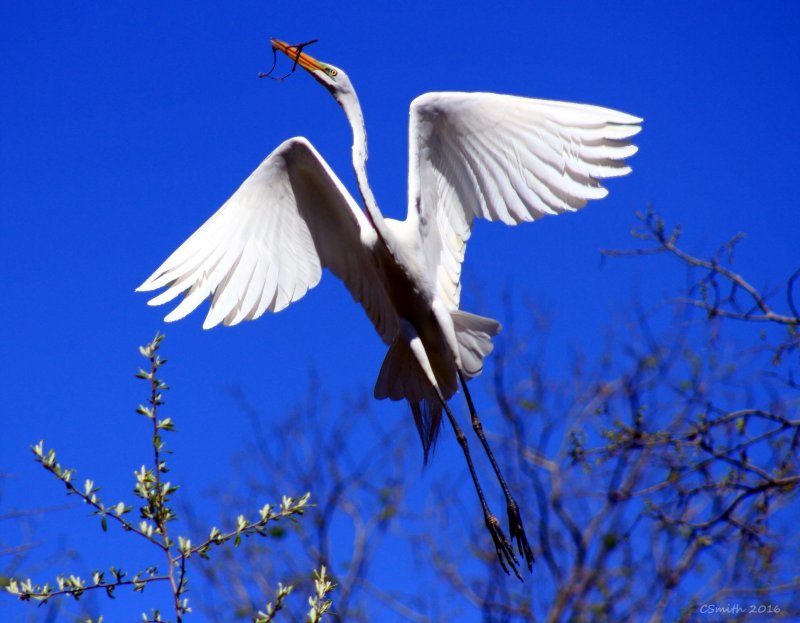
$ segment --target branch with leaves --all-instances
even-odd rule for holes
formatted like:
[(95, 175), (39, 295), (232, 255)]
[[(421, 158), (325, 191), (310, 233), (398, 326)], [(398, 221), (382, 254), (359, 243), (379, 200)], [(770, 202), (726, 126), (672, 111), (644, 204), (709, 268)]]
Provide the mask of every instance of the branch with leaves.
[[(160, 377), (159, 369), (167, 362), (158, 353), (164, 335), (157, 335), (152, 342), (140, 348), (140, 352), (148, 361), (149, 369), (140, 369), (136, 376), (149, 384), (149, 397), (147, 403), (138, 407), (135, 411), (152, 422), (152, 467), (143, 466), (135, 472), (134, 496), (140, 499), (138, 524), (128, 517), (134, 507), (122, 501), (107, 505), (99, 496), (100, 489), (92, 479), (86, 479), (81, 487), (74, 483), (75, 470), (63, 467), (58, 463), (54, 449), (46, 449), (43, 440), (32, 447), (37, 462), (66, 486), (67, 494), (76, 496), (93, 509), (91, 514), (100, 517), (102, 531), (108, 530), (109, 522), (118, 525), (123, 531), (136, 535), (162, 554), (167, 572), (160, 572), (155, 565), (129, 576), (126, 571), (112, 566), (107, 572), (93, 571), (89, 581), (73, 574), (57, 576), (54, 584), (36, 584), (30, 579), (10, 579), (5, 590), (23, 600), (43, 604), (56, 597), (69, 596), (77, 600), (89, 591), (101, 591), (111, 598), (119, 587), (131, 587), (134, 592), (142, 592), (148, 584), (169, 583), (175, 620), (179, 623), (191, 612), (188, 596), (187, 563), (194, 555), (208, 560), (212, 548), (231, 543), (238, 548), (244, 537), (255, 535), (266, 536), (274, 524), (287, 520), (295, 520), (307, 511), (310, 494), (306, 494), (297, 499), (285, 496), (277, 507), (267, 504), (258, 511), (258, 518), (251, 519), (239, 514), (232, 529), (223, 531), (214, 526), (199, 544), (193, 545), (190, 539), (180, 535), (175, 536), (171, 525), (177, 519), (171, 499), (179, 488), (162, 477), (168, 472), (163, 434), (175, 431), (171, 418), (159, 418), (159, 410), (164, 404), (163, 393), (169, 388)], [(330, 593), (335, 589), (323, 566), (316, 574), (315, 592), (309, 599), (308, 621), (318, 623), (331, 607)], [(254, 620), (258, 623), (271, 622), (294, 587), (279, 583), (275, 598)], [(146, 622), (166, 621), (158, 610), (154, 609), (141, 617)]]

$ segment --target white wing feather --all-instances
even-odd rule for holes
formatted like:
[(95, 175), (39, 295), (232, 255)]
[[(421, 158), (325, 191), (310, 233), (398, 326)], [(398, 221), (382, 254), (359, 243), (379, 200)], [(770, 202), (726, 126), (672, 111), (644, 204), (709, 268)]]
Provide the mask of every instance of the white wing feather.
[(631, 171), (622, 159), (632, 156), (638, 149), (627, 140), (639, 132), (641, 119), (621, 112), (601, 107), (486, 93), (452, 93), (426, 93), (412, 101), (410, 112), (409, 145), (409, 219), (418, 225), (428, 269), (435, 272), (437, 293), (453, 308), (459, 307), (461, 266), (474, 217), (498, 220), (510, 225), (581, 208), (590, 200), (605, 197), (608, 191), (600, 185), (599, 179), (624, 175)]
[(166, 303), (183, 294), (182, 302), (166, 316), (165, 321), (179, 320), (209, 297), (212, 304), (202, 327), (209, 328), (219, 324), (232, 325), (257, 318), (267, 311), (277, 312), (299, 299), (320, 281), (322, 267), (327, 267), (344, 282), (355, 299), (363, 306), (384, 342), (391, 343), (397, 332), (397, 318), (376, 268), (371, 248), (376, 239), (375, 232), (353, 199), (320, 155), (306, 139), (299, 137), (286, 141), (264, 160), (223, 206), (187, 240), (139, 287), (136, 291), (166, 290), (149, 301), (150, 306)]

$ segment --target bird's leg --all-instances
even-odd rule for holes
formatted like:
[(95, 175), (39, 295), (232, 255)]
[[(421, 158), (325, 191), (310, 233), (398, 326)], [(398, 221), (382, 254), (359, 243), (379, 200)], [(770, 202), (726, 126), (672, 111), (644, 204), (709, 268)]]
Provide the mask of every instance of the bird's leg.
[(502, 568), (508, 575), (510, 567), (518, 578), (522, 580), (518, 567), (518, 562), (512, 545), (503, 532), (499, 520), (490, 511), (476, 473), (469, 450), (467, 439), (452, 413), (439, 387), (428, 357), (421, 339), (416, 330), (410, 322), (401, 319), (400, 328), (403, 339), (407, 340), (409, 348), (432, 386), (452, 426), (458, 442), (463, 452), (477, 493), (483, 510), (485, 522), (493, 541)]
[(510, 566), (517, 578), (522, 579), (518, 569), (518, 562), (512, 545), (504, 534), (500, 523), (496, 516), (491, 513), (478, 479), (471, 457), (466, 437), (458, 424), (445, 400), (439, 395), (440, 401), (452, 426), (458, 442), (462, 449), (477, 493), (483, 510), (485, 522), (493, 541), (502, 568), (508, 575)]
[(495, 459), (484, 433), (482, 425), (475, 408), (464, 377), (459, 369), (458, 373), (461, 385), (470, 411), (473, 429), (480, 440), (494, 470), (506, 499), (510, 535), (512, 541), (516, 540), (519, 553), (525, 558), (529, 571), (532, 571), (534, 557), (526, 535), (518, 504), (511, 494), (510, 490)]

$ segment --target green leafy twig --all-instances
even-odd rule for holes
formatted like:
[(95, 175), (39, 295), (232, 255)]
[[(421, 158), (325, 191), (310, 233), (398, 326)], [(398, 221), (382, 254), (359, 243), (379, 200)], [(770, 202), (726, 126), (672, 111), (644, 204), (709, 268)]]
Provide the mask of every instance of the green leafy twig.
[(271, 623), (274, 619), (277, 613), (284, 608), (284, 600), (292, 591), (294, 587), (291, 585), (284, 586), (282, 583), (278, 583), (278, 588), (276, 592), (274, 605), (272, 602), (268, 602), (264, 611), (259, 611), (254, 619), (254, 623)]
[(315, 595), (309, 596), (309, 601), (310, 609), (307, 615), (307, 623), (319, 623), (324, 615), (329, 612), (332, 604), (329, 594), (334, 590), (335, 586), (326, 575), (326, 569), (324, 565), (319, 570), (314, 572), (315, 580)]
[(142, 592), (148, 583), (169, 580), (167, 575), (158, 575), (157, 568), (150, 568), (143, 574), (138, 574), (128, 581), (124, 579), (127, 574), (123, 571), (111, 567), (108, 573), (113, 579), (107, 581), (104, 572), (93, 571), (91, 583), (76, 575), (62, 576), (57, 576), (55, 586), (47, 583), (43, 585), (35, 584), (30, 579), (20, 580), (10, 580), (6, 590), (23, 601), (34, 601), (45, 604), (49, 599), (62, 595), (69, 595), (77, 600), (86, 592), (103, 588), (109, 597), (113, 597), (116, 588), (122, 586), (132, 586), (135, 592)]
[[(161, 477), (169, 471), (164, 456), (167, 452), (162, 434), (176, 430), (170, 418), (159, 418), (158, 409), (164, 404), (163, 393), (169, 387), (159, 377), (159, 369), (167, 362), (157, 353), (165, 336), (157, 334), (153, 341), (139, 350), (148, 361), (148, 369), (140, 369), (136, 376), (150, 383), (150, 394), (146, 405), (140, 405), (135, 411), (152, 421), (153, 467), (144, 466), (135, 471), (134, 495), (142, 500), (138, 525), (126, 517), (133, 507), (122, 502), (107, 506), (99, 497), (100, 488), (90, 479), (86, 479), (81, 489), (72, 482), (76, 470), (63, 467), (56, 461), (56, 452), (52, 449), (45, 450), (44, 440), (31, 447), (37, 462), (66, 485), (68, 495), (76, 495), (93, 508), (93, 514), (100, 517), (102, 530), (107, 531), (109, 517), (124, 530), (138, 535), (160, 550), (166, 558), (167, 572), (160, 574), (155, 566), (128, 578), (126, 571), (113, 567), (107, 572), (94, 571), (89, 582), (76, 575), (59, 575), (54, 584), (36, 584), (30, 579), (9, 579), (5, 590), (22, 600), (43, 603), (56, 596), (68, 595), (77, 600), (87, 592), (102, 589), (112, 598), (118, 586), (133, 587), (134, 592), (141, 592), (151, 582), (166, 582), (170, 584), (176, 621), (181, 623), (183, 616), (191, 611), (187, 597), (186, 561), (195, 554), (207, 560), (210, 548), (232, 541), (238, 547), (243, 537), (254, 535), (268, 536), (268, 523), (303, 515), (310, 497), (308, 493), (297, 499), (285, 495), (278, 506), (266, 504), (258, 512), (258, 518), (249, 520), (243, 515), (237, 516), (234, 529), (224, 532), (214, 527), (203, 542), (193, 546), (191, 539), (180, 536), (173, 540), (169, 533), (169, 524), (177, 518), (170, 504), (171, 496), (179, 489)], [(323, 569), (315, 575), (316, 594), (309, 599), (316, 622), (330, 608), (331, 602), (326, 596), (333, 588)], [(274, 604), (267, 604), (266, 612), (258, 612), (257, 621), (272, 621), (293, 588), (279, 583)], [(141, 617), (146, 622), (164, 622), (159, 610), (154, 609)]]

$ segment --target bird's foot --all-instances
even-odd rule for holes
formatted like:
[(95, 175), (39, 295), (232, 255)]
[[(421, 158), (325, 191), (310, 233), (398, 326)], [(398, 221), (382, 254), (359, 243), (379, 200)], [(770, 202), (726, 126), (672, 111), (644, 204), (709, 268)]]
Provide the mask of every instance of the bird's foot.
[(494, 543), (499, 561), (506, 574), (509, 574), (509, 568), (512, 570), (518, 579), (523, 580), (518, 569), (519, 564), (512, 545), (506, 537), (502, 530), (499, 520), (493, 514), (486, 514), (485, 518), (485, 522)]
[(518, 504), (513, 499), (509, 498), (507, 509), (511, 541), (516, 540), (517, 546), (520, 556), (524, 558), (526, 564), (531, 573), (534, 560), (533, 552), (528, 542)]

